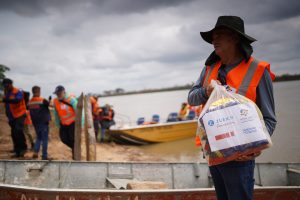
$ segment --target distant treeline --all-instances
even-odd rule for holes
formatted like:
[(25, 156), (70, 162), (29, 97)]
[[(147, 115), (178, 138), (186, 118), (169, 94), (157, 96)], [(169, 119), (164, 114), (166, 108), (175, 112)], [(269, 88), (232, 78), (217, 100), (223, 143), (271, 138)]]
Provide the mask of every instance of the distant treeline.
[(190, 89), (192, 87), (193, 83), (189, 84), (188, 84), (181, 86), (176, 86), (163, 88), (157, 89), (147, 89), (135, 91), (131, 91), (125, 92), (123, 89), (122, 92), (117, 92), (121, 90), (114, 90), (106, 91), (102, 94), (98, 95), (99, 94), (92, 94), (100, 97), (115, 96), (128, 95), (137, 94), (146, 93), (161, 92), (170, 91), (181, 90)]
[[(193, 85), (193, 83), (190, 84), (185, 84), (187, 85), (169, 87), (165, 88), (155, 89), (147, 89), (136, 91), (125, 91), (124, 89), (120, 88), (113, 90), (104, 91), (104, 93), (102, 94), (92, 94), (100, 97), (115, 96), (127, 95), (136, 94), (148, 93), (159, 92), (172, 91), (179, 90), (183, 90), (190, 89)], [(300, 74), (292, 74), (294, 75), (288, 74), (285, 74), (277, 76), (276, 77), (274, 81), (274, 82), (291, 81), (296, 80), (300, 80)]]
[(274, 83), (275, 82), (287, 81), (300, 80), (300, 74), (292, 74), (294, 75), (286, 74), (282, 74), (284, 75), (276, 76)]

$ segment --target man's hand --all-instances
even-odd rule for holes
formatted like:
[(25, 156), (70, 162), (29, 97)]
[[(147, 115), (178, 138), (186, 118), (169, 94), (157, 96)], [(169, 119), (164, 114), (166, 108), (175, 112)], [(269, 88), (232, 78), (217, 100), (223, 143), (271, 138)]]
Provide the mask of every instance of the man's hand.
[[(205, 89), (206, 93), (208, 97), (210, 96), (214, 88), (211, 82)], [(218, 80), (214, 80), (218, 83), (216, 84), (222, 85), (220, 81)]]
[(261, 151), (257, 152), (247, 155), (244, 155), (237, 158), (236, 161), (245, 161), (254, 159), (254, 158), (259, 156), (261, 153)]

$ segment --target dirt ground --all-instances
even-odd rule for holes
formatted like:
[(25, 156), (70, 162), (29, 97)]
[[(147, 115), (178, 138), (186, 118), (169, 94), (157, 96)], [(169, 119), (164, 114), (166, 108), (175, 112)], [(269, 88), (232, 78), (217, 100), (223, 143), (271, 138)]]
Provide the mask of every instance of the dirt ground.
[[(141, 161), (154, 162), (166, 161), (166, 160), (155, 155), (150, 154), (143, 151), (140, 147), (136, 146), (132, 146), (120, 145), (113, 143), (97, 143), (96, 147), (97, 155), (97, 161), (110, 162), (126, 162), (133, 161), (137, 162)], [(51, 121), (50, 126), (49, 142), (48, 147), (48, 151), (49, 157), (54, 160), (71, 160), (71, 150), (65, 145), (61, 142), (59, 137), (58, 130), (53, 121)], [(13, 150), (9, 124), (6, 117), (4, 108), (2, 103), (0, 106), (0, 159), (12, 159), (11, 156), (13, 155), (12, 148)], [(23, 159), (29, 160), (33, 158), (32, 157), (33, 152), (30, 150), (28, 150)], [(35, 137), (35, 132), (33, 128), (34, 127), (30, 127), (30, 131), (33, 137)], [(31, 146), (27, 137), (27, 139), (28, 147), (32, 147)]]

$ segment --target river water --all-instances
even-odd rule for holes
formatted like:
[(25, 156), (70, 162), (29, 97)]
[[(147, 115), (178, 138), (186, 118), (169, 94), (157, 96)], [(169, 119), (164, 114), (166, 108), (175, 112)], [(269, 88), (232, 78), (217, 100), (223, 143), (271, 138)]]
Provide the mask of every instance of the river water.
[[(289, 82), (282, 82), (274, 83), (274, 90), (276, 109), (277, 120), (278, 122), (275, 132), (271, 138), (273, 142), (273, 147), (264, 151), (262, 155), (256, 159), (259, 162), (300, 162), (300, 119), (300, 81), (291, 81)], [(165, 121), (170, 112), (178, 112), (182, 103), (187, 101), (188, 90), (177, 90), (179, 91), (162, 92), (109, 97), (104, 97), (99, 100), (100, 106), (108, 103), (112, 105), (116, 113), (116, 120), (118, 125), (135, 125), (136, 121), (138, 117), (144, 117), (149, 121), (154, 113), (161, 116), (161, 122)], [(143, 151), (165, 157), (167, 156), (174, 157), (181, 161), (192, 160), (199, 160), (199, 149), (196, 148), (194, 144), (194, 138), (188, 138), (183, 140), (143, 146)]]

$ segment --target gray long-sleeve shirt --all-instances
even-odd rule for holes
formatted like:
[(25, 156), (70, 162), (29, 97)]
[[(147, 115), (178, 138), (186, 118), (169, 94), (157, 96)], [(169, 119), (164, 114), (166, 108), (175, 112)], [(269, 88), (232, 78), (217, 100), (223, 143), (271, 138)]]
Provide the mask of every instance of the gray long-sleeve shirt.
[[(275, 106), (273, 92), (273, 86), (271, 77), (267, 70), (265, 70), (263, 75), (256, 90), (257, 95), (256, 99), (256, 103), (257, 105), (260, 109), (261, 110), (266, 127), (270, 135), (272, 135), (277, 123), (276, 119), (275, 110)], [(208, 100), (208, 97), (205, 91), (205, 87), (202, 87), (206, 70), (205, 66), (198, 79), (190, 91), (188, 97), (188, 103), (193, 106), (195, 106), (203, 104)], [(237, 63), (232, 65), (226, 65), (224, 69), (226, 73), (226, 74), (232, 69), (237, 66), (240, 62)]]

